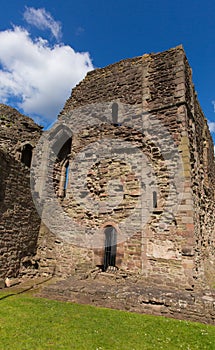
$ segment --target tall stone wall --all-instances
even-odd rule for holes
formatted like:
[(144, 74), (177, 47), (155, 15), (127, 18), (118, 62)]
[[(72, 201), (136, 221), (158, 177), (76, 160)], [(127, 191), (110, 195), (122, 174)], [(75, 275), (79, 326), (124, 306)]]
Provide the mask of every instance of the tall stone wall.
[(207, 284), (213, 287), (215, 283), (214, 265), (215, 263), (215, 220), (214, 216), (215, 204), (215, 181), (214, 176), (215, 172), (214, 149), (212, 138), (205, 118), (197, 100), (194, 90), (193, 91), (193, 111), (187, 106), (188, 131), (189, 139), (188, 145), (190, 154), (191, 170), (191, 183), (194, 207), (195, 246), (194, 244), (195, 256), (195, 272), (196, 278), (201, 276), (202, 283)]
[(29, 170), (22, 164), (0, 150), (0, 235), (0, 278), (11, 277), (16, 277), (21, 274), (26, 274), (29, 268), (33, 269), (37, 269), (37, 265), (34, 264), (33, 257), (35, 255), (36, 251), (38, 235), (40, 224), (40, 219), (37, 213), (32, 200), (30, 188), (30, 177)]
[[(59, 117), (65, 124), (69, 117), (73, 123), (74, 131), (72, 137), (71, 148), (65, 158), (56, 160), (55, 175), (55, 189), (61, 205), (69, 217), (85, 226), (101, 230), (101, 240), (104, 239), (104, 230), (107, 224), (115, 227), (119, 237), (125, 233), (120, 231), (120, 221), (126, 218), (134, 210), (139, 194), (139, 188), (134, 175), (122, 160), (95, 162), (87, 174), (88, 188), (92, 197), (102, 202), (107, 194), (107, 184), (114, 178), (119, 178), (125, 191), (123, 200), (115, 211), (106, 210), (95, 215), (76, 202), (72, 188), (68, 187), (64, 197), (60, 187), (63, 169), (66, 158), (72, 164), (77, 154), (83, 152), (83, 163), (91, 158), (92, 154), (84, 151), (89, 145), (105, 138), (112, 139), (119, 139), (123, 142), (129, 142), (143, 153), (156, 174), (158, 193), (158, 205), (152, 212), (147, 224), (135, 231), (135, 219), (132, 234), (129, 239), (123, 240), (117, 245), (116, 264), (119, 268), (128, 269), (143, 274), (150, 282), (167, 287), (175, 284), (184, 288), (193, 288), (194, 284), (214, 283), (206, 277), (214, 274), (214, 218), (212, 214), (214, 210), (214, 161), (212, 141), (205, 118), (199, 106), (192, 83), (191, 72), (183, 48), (179, 47), (157, 54), (152, 54), (122, 61), (104, 68), (88, 73), (86, 77), (73, 91)], [(45, 238), (39, 245), (39, 258), (42, 262), (42, 271), (48, 271), (50, 266), (56, 265), (61, 274), (67, 275), (79, 265), (85, 263), (89, 266), (103, 265), (104, 249), (84, 250), (60, 240), (43, 227), (41, 233)], [(177, 147), (182, 163), (182, 173), (177, 175), (183, 179), (183, 186), (178, 204), (173, 201), (166, 209), (165, 205), (169, 189), (168, 160), (174, 171), (177, 167), (177, 159), (171, 159), (171, 147), (168, 148), (168, 138), (165, 139), (166, 145), (165, 150), (157, 147), (159, 139), (166, 136), (161, 132), (163, 127)], [(89, 116), (92, 111), (92, 104), (105, 103), (108, 111), (103, 123), (98, 121), (97, 126), (92, 126)], [(148, 122), (152, 124), (158, 121), (162, 127), (156, 129), (156, 133), (148, 135), (138, 131), (145, 123), (147, 115)], [(126, 120), (124, 124), (116, 126), (111, 120), (111, 107), (115, 101), (119, 106), (119, 122)], [(126, 114), (126, 109), (120, 110), (120, 104), (134, 108), (134, 115)], [(45, 257), (46, 246), (53, 247), (49, 257)], [(179, 204), (173, 214), (170, 206)], [(61, 261), (64, 261), (64, 267), (60, 272)], [(81, 113), (77, 113), (77, 108), (82, 108)], [(164, 219), (160, 225), (161, 217)], [(67, 228), (62, 226), (62, 231)], [(48, 177), (54, 176), (50, 173)]]
[(11, 277), (15, 277), (19, 275), (36, 273), (37, 265), (33, 259), (37, 248), (37, 241), (40, 224), (40, 219), (35, 208), (31, 194), (30, 183), (30, 166), (33, 149), (40, 137), (42, 128), (33, 122), (33, 120), (21, 114), (16, 110), (6, 105), (0, 104), (0, 278)]

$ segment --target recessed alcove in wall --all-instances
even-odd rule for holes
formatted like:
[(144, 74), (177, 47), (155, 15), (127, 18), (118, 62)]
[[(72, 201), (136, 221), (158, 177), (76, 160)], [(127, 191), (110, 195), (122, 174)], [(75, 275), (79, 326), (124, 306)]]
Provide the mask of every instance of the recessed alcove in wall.
[(21, 154), (21, 162), (26, 165), (26, 166), (30, 168), (31, 164), (32, 156), (32, 152), (33, 148), (31, 144), (26, 144), (22, 147)]

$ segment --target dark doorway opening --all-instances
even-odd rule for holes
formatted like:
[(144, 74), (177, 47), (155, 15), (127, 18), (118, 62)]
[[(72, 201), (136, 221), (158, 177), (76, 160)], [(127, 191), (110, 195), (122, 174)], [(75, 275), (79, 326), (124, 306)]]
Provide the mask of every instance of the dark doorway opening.
[(105, 232), (105, 242), (104, 261), (104, 271), (106, 271), (109, 266), (111, 266), (115, 267), (116, 259), (117, 240), (117, 233), (116, 229), (112, 226), (107, 226), (105, 229), (104, 234)]

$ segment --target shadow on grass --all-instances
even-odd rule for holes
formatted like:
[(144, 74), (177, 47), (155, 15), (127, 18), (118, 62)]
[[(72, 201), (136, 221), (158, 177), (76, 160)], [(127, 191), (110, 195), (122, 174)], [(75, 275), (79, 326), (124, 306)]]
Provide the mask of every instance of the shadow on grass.
[(52, 276), (40, 282), (36, 283), (35, 283), (29, 287), (26, 288), (18, 292), (5, 295), (1, 297), (0, 296), (0, 301), (4, 299), (9, 298), (9, 297), (17, 295), (22, 294), (31, 290), (38, 286), (43, 284), (49, 281), (54, 278), (54, 274), (52, 274)]

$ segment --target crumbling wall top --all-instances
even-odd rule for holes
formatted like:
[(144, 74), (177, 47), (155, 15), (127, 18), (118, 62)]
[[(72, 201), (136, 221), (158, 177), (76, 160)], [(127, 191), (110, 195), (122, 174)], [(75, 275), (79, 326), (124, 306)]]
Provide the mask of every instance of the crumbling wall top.
[(38, 125), (30, 118), (20, 113), (15, 109), (4, 104), (0, 104), (0, 148), (5, 151), (14, 154), (17, 148), (18, 147), (23, 144), (29, 142), (34, 146), (39, 138), (42, 132), (42, 127)]
[(144, 103), (144, 108), (151, 110), (166, 106), (170, 104), (175, 104), (184, 101), (186, 97), (185, 74), (185, 70), (189, 70), (191, 76), (191, 71), (183, 48), (181, 45), (163, 52), (147, 54), (133, 58), (124, 59), (116, 63), (111, 64), (103, 68), (98, 68), (87, 73), (86, 77), (73, 89), (71, 94), (59, 116), (65, 115), (75, 108), (88, 104), (100, 102), (119, 100), (123, 103), (132, 105)]

